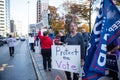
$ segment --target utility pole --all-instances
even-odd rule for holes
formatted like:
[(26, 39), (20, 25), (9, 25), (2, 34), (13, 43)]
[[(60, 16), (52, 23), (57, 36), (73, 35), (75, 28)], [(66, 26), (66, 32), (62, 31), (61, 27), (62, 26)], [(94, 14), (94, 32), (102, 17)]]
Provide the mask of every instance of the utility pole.
[(29, 2), (30, 4), (29, 0), (27, 1), (28, 7), (28, 35), (29, 33)]

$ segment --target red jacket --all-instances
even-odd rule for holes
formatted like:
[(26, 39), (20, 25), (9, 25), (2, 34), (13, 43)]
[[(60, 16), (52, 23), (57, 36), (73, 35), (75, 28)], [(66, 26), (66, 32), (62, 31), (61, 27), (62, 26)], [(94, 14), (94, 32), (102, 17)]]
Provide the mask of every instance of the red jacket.
[(53, 44), (52, 40), (47, 36), (43, 36), (41, 35), (41, 31), (38, 32), (38, 36), (40, 39), (40, 44), (42, 49), (50, 49)]

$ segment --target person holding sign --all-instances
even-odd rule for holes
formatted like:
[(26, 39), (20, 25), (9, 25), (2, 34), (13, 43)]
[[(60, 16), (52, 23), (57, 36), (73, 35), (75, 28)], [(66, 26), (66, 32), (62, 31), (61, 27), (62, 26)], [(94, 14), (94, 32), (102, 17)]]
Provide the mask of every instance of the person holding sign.
[[(84, 47), (84, 43), (83, 38), (80, 32), (79, 34), (77, 31), (77, 24), (75, 22), (71, 22), (69, 25), (69, 33), (67, 34), (64, 42), (69, 45), (80, 45), (81, 47), (81, 54), (82, 62), (84, 60), (85, 56), (85, 52), (83, 51), (85, 51)], [(67, 71), (65, 71), (67, 78), (67, 80), (72, 80), (71, 77), (71, 73)], [(79, 74), (77, 73), (73, 73), (73, 80), (78, 80), (79, 78)]]
[(53, 44), (52, 39), (48, 37), (48, 32), (46, 31), (43, 32), (43, 36), (41, 35), (41, 31), (38, 32), (38, 37), (40, 38), (41, 52), (43, 59), (43, 65), (45, 72), (47, 68), (47, 61), (48, 63), (48, 70), (51, 71), (51, 47)]
[[(108, 52), (107, 53), (108, 55), (107, 56), (111, 55), (112, 54), (116, 55), (116, 63), (119, 58), (120, 54), (120, 36), (115, 40), (109, 45), (107, 47)], [(106, 76), (109, 76), (113, 78), (113, 80), (119, 80), (118, 77), (118, 72), (112, 69), (110, 69), (109, 72), (110, 73)], [(115, 66), (117, 67), (114, 66), (115, 68), (119, 67), (120, 66)], [(112, 66), (113, 66), (113, 65), (112, 64)]]

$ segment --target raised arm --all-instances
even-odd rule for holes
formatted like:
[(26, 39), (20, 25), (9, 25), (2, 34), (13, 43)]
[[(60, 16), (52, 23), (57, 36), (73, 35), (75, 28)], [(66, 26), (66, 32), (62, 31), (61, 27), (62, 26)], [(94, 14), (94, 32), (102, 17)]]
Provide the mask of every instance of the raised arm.
[(40, 39), (44, 36), (41, 35), (41, 29), (40, 31), (39, 29), (38, 34), (39, 39)]

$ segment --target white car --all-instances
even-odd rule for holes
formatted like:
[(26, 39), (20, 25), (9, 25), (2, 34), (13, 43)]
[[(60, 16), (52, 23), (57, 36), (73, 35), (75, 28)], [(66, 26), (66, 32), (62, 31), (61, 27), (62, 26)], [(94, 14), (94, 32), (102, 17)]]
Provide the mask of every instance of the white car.
[(25, 37), (23, 35), (20, 39), (21, 41), (25, 41)]

